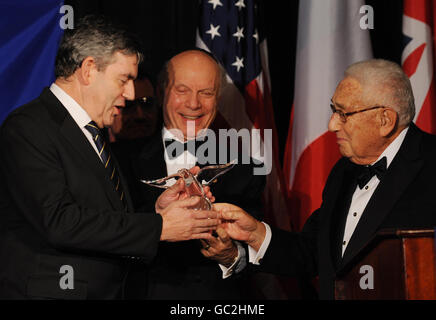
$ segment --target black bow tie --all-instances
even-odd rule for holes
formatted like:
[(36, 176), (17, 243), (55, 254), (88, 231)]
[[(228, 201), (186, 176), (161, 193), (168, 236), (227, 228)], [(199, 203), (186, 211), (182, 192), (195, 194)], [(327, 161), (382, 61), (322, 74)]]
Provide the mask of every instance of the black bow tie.
[(371, 179), (375, 174), (380, 181), (386, 172), (387, 168), (387, 160), (385, 156), (381, 159), (373, 165), (371, 166), (362, 166), (361, 171), (358, 177), (357, 176), (357, 181), (360, 189), (362, 189)]
[(183, 143), (177, 140), (173, 139), (166, 139), (164, 140), (165, 148), (169, 157), (171, 160), (176, 158), (180, 156), (184, 151), (188, 151), (189, 152), (193, 155), (195, 156), (196, 151), (202, 144), (206, 142), (206, 138), (203, 139), (205, 140), (189, 140)]

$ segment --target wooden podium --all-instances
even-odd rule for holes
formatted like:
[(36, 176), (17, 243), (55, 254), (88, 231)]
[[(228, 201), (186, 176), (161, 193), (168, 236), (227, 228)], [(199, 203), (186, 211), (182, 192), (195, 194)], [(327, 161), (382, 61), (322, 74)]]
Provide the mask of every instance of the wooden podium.
[(359, 300), (404, 299), (436, 299), (436, 274), (434, 229), (426, 230), (384, 230), (379, 232), (359, 254), (346, 270), (337, 276), (335, 283), (335, 298), (339, 300), (355, 299)]

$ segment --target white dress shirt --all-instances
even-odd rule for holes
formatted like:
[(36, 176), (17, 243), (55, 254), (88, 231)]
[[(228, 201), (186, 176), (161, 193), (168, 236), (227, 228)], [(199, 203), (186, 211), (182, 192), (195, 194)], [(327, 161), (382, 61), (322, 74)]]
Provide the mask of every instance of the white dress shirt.
[[(343, 255), (350, 239), (365, 208), (380, 181), (375, 175), (371, 179), (363, 189), (361, 189), (357, 186), (352, 198), (352, 200), (347, 217), (343, 240), (342, 255)], [(387, 169), (390, 165), (402, 144), (408, 130), (407, 126), (397, 137), (384, 151), (374, 163), (375, 163), (380, 159), (386, 156), (387, 160)], [(255, 264), (259, 264), (260, 259), (262, 259), (270, 243), (272, 235), (271, 229), (264, 223), (266, 227), (266, 236), (258, 252), (249, 246), (249, 262)]]
[[(380, 182), (380, 181), (375, 174), (368, 183), (361, 189), (357, 186), (352, 197), (351, 205), (350, 206), (347, 217), (342, 245), (342, 255), (343, 255), (358, 223), (369, 201)], [(376, 161), (371, 164), (372, 165), (384, 157), (386, 157), (387, 163), (386, 169), (388, 168), (398, 151), (405, 138), (408, 128), (405, 128), (389, 146), (383, 152)]]
[[(164, 146), (164, 157), (166, 164), (167, 171), (168, 175), (170, 175), (178, 172), (178, 170), (185, 168), (189, 169), (195, 166), (197, 161), (197, 157), (186, 150), (178, 156), (172, 159), (170, 157), (166, 151), (165, 146), (165, 140), (173, 139), (180, 142), (180, 143), (184, 143), (184, 141), (174, 134), (164, 126), (162, 130), (162, 142)], [(176, 182), (173, 180), (169, 180), (166, 184), (170, 186)]]
[(50, 86), (50, 90), (55, 96), (62, 104), (67, 110), (73, 119), (82, 131), (94, 149), (99, 158), (103, 161), (99, 154), (95, 143), (94, 142), (91, 133), (84, 127), (92, 120), (85, 110), (70, 96), (62, 89), (54, 83)]

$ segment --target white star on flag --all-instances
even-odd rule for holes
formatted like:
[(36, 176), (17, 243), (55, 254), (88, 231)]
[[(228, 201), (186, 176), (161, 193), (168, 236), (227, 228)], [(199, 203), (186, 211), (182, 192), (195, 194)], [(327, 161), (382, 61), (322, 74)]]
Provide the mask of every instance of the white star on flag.
[(236, 66), (237, 68), (238, 73), (241, 70), (239, 69), (244, 67), (243, 62), (244, 58), (242, 58), (236, 57), (236, 61), (232, 64), (232, 66)]
[(237, 4), (236, 2), (235, 5), (235, 6), (239, 8), (240, 11), (242, 8), (245, 8), (244, 0), (238, 0)]
[(253, 38), (255, 38), (256, 42), (257, 45), (259, 41), (259, 35), (257, 29), (256, 31), (253, 35)]
[(213, 40), (215, 36), (221, 36), (221, 35), (218, 31), (218, 30), (220, 27), (219, 25), (215, 27), (215, 26), (212, 25), (214, 24), (210, 24), (210, 28), (206, 33), (211, 35), (212, 40)]
[(208, 3), (213, 4), (213, 9), (215, 10), (217, 6), (223, 6), (223, 4), (219, 1), (221, 0), (209, 0)]
[(233, 36), (238, 38), (238, 42), (240, 42), (240, 39), (243, 38), (244, 38), (244, 36), (243, 32), (244, 28), (239, 28), (237, 25), (237, 32), (234, 33)]
[[(260, 161), (265, 169), (265, 187), (263, 195), (264, 217), (277, 226), (286, 226), (289, 231), (291, 216), (287, 211), (286, 187), (280, 161), (280, 156), (278, 148), (278, 139), (275, 127), (274, 116), (270, 88), (269, 73), (267, 65), (267, 47), (259, 24), (262, 13), (255, 9), (257, 0), (220, 0), (224, 6), (215, 10), (208, 0), (200, 0), (201, 11), (197, 36), (197, 46), (213, 53), (222, 65), (226, 72), (227, 84), (226, 89), (222, 94), (217, 111), (221, 116), (216, 123), (218, 128), (248, 129), (251, 133), (252, 140), (245, 145), (243, 140), (240, 146), (250, 153), (251, 157), (255, 162)], [(213, 41), (207, 32), (210, 24), (222, 26), (219, 31), (222, 35)], [(317, 0), (321, 2), (327, 2), (332, 0)], [(254, 34), (258, 35), (257, 42)], [(303, 3), (310, 0), (299, 1)]]

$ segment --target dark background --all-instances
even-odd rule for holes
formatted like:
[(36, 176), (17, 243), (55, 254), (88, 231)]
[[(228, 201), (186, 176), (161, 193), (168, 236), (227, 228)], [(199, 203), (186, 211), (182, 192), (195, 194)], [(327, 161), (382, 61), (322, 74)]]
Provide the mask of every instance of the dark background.
[[(66, 0), (65, 4), (73, 5), (75, 20), (84, 15), (92, 13), (107, 15), (133, 29), (141, 38), (145, 46), (146, 62), (146, 68), (150, 74), (155, 76), (164, 62), (177, 53), (195, 46), (197, 25), (199, 20), (199, 0), (145, 0), (141, 1), (125, 0), (121, 1), (93, 0)], [(298, 19), (298, 0), (275, 1), (271, 0), (258, 0), (259, 10), (263, 17), (264, 29), (268, 44), (269, 62), (272, 91), (273, 104), (279, 139), (280, 153), (280, 159), (282, 160), (286, 141), (293, 97), (296, 43)], [(370, 31), (374, 57), (387, 59), (400, 63), (402, 47), (402, 16), (403, 0), (367, 0), (366, 3), (374, 8), (375, 17), (374, 30)]]

